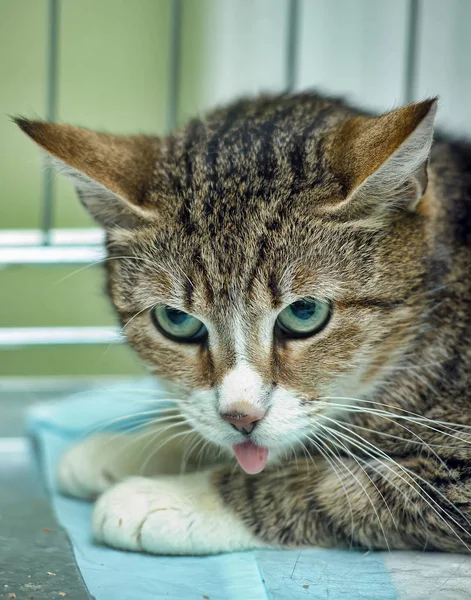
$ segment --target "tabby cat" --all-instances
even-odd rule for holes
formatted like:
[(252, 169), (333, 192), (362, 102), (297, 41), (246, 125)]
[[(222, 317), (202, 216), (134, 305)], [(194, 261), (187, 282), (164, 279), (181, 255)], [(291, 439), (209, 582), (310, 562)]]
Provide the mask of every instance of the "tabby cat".
[(96, 435), (70, 449), (59, 466), (59, 483), (64, 493), (81, 498), (98, 498), (93, 515), (95, 540), (122, 549), (170, 554), (204, 554), (255, 548), (316, 546), (467, 551), (471, 546), (470, 216), (471, 212), (471, 144), (437, 139), (432, 147), (436, 99), (428, 100), (375, 116), (314, 93), (244, 99), (189, 123), (167, 137), (109, 135), (67, 125), (17, 119), (18, 126), (56, 160), (75, 185), (82, 202), (106, 232), (108, 291), (129, 342), (167, 389), (175, 404), (160, 411), (156, 400), (154, 419), (145, 432)]

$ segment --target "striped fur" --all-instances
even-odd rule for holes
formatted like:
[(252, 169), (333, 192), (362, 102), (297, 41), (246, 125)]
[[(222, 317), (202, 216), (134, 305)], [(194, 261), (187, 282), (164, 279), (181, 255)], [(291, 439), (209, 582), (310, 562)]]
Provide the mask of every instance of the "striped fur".
[[(74, 129), (20, 120), (19, 125), (42, 147), (82, 176), (77, 181), (86, 206), (107, 231), (109, 293), (129, 341), (155, 374), (169, 381), (178, 392), (181, 418), (214, 446), (210, 476), (207, 471), (194, 489), (213, 496), (211, 507), (222, 500), (221, 524), (229, 507), (239, 524), (234, 539), (198, 542), (197, 536), (177, 542), (184, 523), (159, 533), (156, 520), (145, 543), (104, 529), (108, 507), (127, 505), (117, 497), (121, 492), (132, 498), (132, 484), (111, 490), (101, 499), (96, 519), (98, 537), (114, 546), (158, 552), (210, 552), (244, 547), (321, 545), (378, 548), (420, 548), (467, 552), (471, 543), (470, 277), (471, 145), (439, 138), (430, 150), (435, 102), (428, 101), (400, 109), (377, 118), (337, 101), (309, 93), (243, 100), (191, 122), (167, 138), (124, 138), (118, 143), (104, 134), (79, 133), (87, 141), (87, 157), (74, 142)], [(263, 472), (253, 477), (230, 467), (213, 467), (216, 456), (245, 438), (219, 418), (220, 404), (242, 398), (268, 412), (251, 437), (256, 444), (270, 448), (271, 462)], [(289, 303), (310, 296), (332, 301), (333, 313), (325, 330), (310, 338), (290, 341), (276, 331), (276, 316)], [(191, 313), (205, 323), (210, 336), (201, 344), (179, 344), (162, 336), (153, 326), (148, 311), (159, 302)], [(152, 497), (162, 488), (174, 504), (183, 483), (138, 483), (139, 494), (149, 494), (143, 506), (163, 507)], [(204, 498), (196, 497), (193, 518), (200, 536), (215, 529), (209, 514), (197, 510)], [(90, 179), (101, 193), (90, 193)]]

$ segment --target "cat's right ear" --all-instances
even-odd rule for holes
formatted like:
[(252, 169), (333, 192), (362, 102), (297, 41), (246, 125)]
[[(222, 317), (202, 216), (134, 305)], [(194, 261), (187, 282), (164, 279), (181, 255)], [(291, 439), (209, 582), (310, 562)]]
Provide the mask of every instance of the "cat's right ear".
[(433, 99), (405, 106), (377, 117), (358, 116), (344, 122), (332, 135), (330, 157), (344, 192), (344, 200), (328, 209), (329, 212), (347, 220), (367, 219), (371, 224), (380, 226), (388, 220), (388, 216), (400, 210), (414, 211), (425, 193), (428, 181), (427, 173), (428, 161), (433, 140), (434, 120), (437, 108), (437, 99)]
[(35, 142), (52, 157), (54, 165), (73, 182), (81, 201), (97, 222), (106, 229), (115, 226), (123, 228), (134, 228), (156, 217), (156, 209), (150, 194), (153, 173), (159, 156), (159, 139), (147, 136), (117, 136), (66, 125), (16, 118), (15, 123)]

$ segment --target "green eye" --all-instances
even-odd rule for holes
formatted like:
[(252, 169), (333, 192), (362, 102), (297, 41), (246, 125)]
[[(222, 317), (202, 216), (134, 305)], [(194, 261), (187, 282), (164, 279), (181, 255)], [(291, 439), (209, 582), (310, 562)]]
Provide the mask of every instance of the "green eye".
[(189, 314), (169, 306), (158, 306), (152, 310), (151, 315), (155, 326), (166, 336), (177, 341), (184, 342), (191, 342), (199, 340), (207, 334), (207, 330), (205, 326), (201, 321)]
[(277, 324), (280, 330), (287, 336), (295, 338), (308, 337), (317, 333), (326, 325), (330, 317), (331, 309), (330, 303), (321, 300), (311, 299), (297, 301), (288, 306), (278, 315)]

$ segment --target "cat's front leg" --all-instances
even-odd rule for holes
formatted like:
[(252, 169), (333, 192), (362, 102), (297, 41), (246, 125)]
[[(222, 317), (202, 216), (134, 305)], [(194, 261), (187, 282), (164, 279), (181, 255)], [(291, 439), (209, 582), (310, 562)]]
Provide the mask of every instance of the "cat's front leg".
[[(93, 531), (96, 540), (116, 548), (160, 554), (206, 554), (262, 548), (298, 547), (319, 544), (326, 546), (345, 544), (345, 536), (339, 519), (334, 518), (336, 510), (343, 518), (346, 512), (345, 499), (336, 488), (325, 487), (332, 474), (322, 462), (314, 464), (311, 460), (285, 463), (279, 470), (268, 469), (254, 476), (229, 468), (221, 468), (180, 476), (158, 477), (154, 479), (132, 478), (110, 489), (98, 500), (93, 517)], [(321, 490), (322, 502), (317, 496), (317, 490)], [(366, 515), (362, 505), (362, 518)]]
[[(191, 472), (197, 465), (192, 462), (191, 449), (201, 447), (203, 441), (197, 433), (181, 425), (172, 428), (158, 427), (149, 428), (136, 433), (105, 433), (94, 435), (71, 447), (64, 455), (59, 463), (57, 478), (58, 487), (63, 494), (83, 499), (93, 499), (117, 483), (131, 476), (177, 473), (182, 469)], [(211, 464), (211, 458), (205, 455), (206, 462)]]
[(96, 504), (93, 517), (93, 532), (96, 540), (116, 548), (158, 554), (182, 554), (199, 555), (266, 547), (266, 542), (255, 535), (243, 522), (239, 515), (222, 498), (217, 479), (218, 471), (203, 471), (190, 474), (154, 478), (132, 478), (115, 486), (103, 495)]
[(323, 467), (300, 461), (285, 464), (281, 471), (269, 469), (255, 476), (226, 467), (185, 475), (151, 478), (133, 478), (117, 485), (105, 493), (97, 502), (93, 517), (93, 531), (96, 540), (116, 548), (160, 554), (185, 554), (198, 555), (263, 548), (308, 545), (318, 540), (331, 545), (333, 538), (331, 523), (314, 506), (310, 494), (323, 473)]
[(226, 468), (180, 476), (161, 477), (154, 479), (136, 478), (117, 485), (99, 499), (93, 516), (93, 528), (96, 539), (117, 548), (166, 554), (206, 554), (265, 547), (360, 547), (372, 549), (430, 549), (461, 552), (471, 549), (471, 490), (468, 484), (468, 467), (464, 465), (464, 477), (462, 482), (458, 471), (451, 471), (439, 461), (417, 457), (387, 463), (377, 460), (359, 462), (345, 457), (335, 471), (326, 463), (299, 460), (295, 463), (286, 463), (279, 471), (268, 469), (254, 476)]

